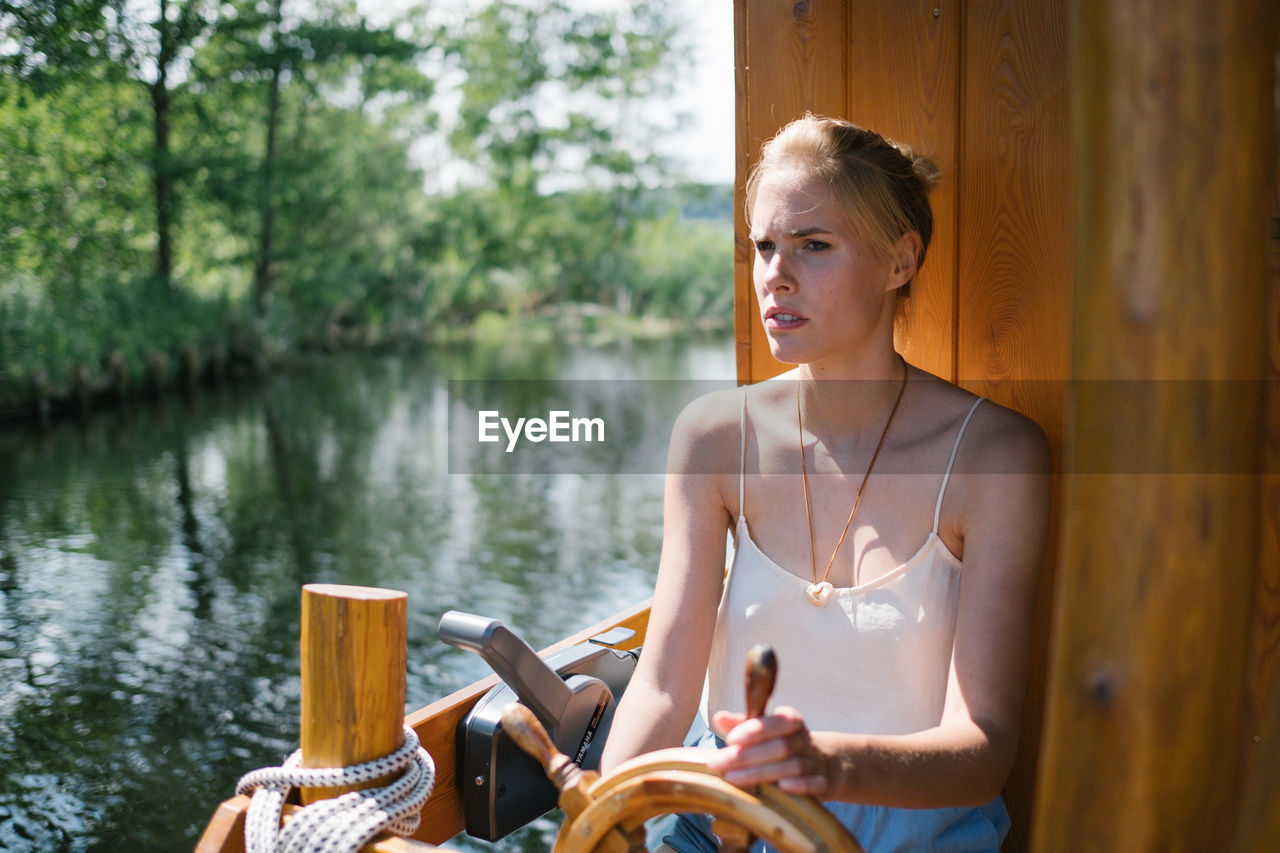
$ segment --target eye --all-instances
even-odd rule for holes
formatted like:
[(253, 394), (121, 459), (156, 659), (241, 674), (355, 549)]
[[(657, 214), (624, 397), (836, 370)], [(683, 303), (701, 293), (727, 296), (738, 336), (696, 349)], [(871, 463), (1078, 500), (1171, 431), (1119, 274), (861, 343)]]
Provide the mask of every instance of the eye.
[(805, 245), (806, 249), (812, 252), (821, 252), (828, 249), (832, 246), (825, 241), (817, 240), (810, 240)]
[(775, 244), (771, 241), (766, 239), (762, 239), (755, 242), (755, 248), (758, 253), (764, 254), (770, 252), (775, 248)]

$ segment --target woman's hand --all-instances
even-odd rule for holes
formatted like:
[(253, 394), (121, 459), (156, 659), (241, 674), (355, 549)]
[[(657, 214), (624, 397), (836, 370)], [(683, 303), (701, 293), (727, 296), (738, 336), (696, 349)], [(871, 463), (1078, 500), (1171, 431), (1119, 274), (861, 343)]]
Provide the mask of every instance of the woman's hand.
[(784, 706), (760, 717), (749, 719), (740, 713), (721, 711), (713, 716), (712, 725), (727, 744), (707, 760), (709, 768), (722, 774), (727, 781), (740, 786), (770, 782), (789, 793), (828, 797), (839, 787), (839, 780), (833, 778), (833, 772), (839, 772), (840, 762), (823, 750), (806, 726), (800, 712)]

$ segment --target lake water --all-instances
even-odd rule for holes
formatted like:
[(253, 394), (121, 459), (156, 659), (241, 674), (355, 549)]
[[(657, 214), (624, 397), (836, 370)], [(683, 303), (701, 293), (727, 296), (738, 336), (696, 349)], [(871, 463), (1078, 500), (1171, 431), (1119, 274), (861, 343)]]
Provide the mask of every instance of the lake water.
[[(407, 704), (416, 708), (488, 674), (480, 658), (439, 644), (435, 631), (441, 612), (457, 608), (501, 619), (540, 648), (650, 594), (661, 540), (661, 468), (651, 451), (665, 446), (669, 409), (690, 392), (686, 385), (653, 380), (702, 379), (732, 385), (733, 344), (724, 337), (572, 348), (543, 346), (461, 347), (404, 355), (331, 357), (301, 371), (109, 412), (43, 429), (0, 429), (0, 851), (175, 851), (191, 849), (217, 803), (233, 794), (236, 778), (254, 767), (276, 764), (297, 745), (299, 589), (311, 581), (401, 588), (409, 593)], [(532, 473), (502, 473), (507, 457), (481, 454), (460, 426), (478, 404), (498, 410), (552, 401), (557, 389), (611, 406), (609, 423), (641, 457), (601, 448), (588, 460), (533, 456)], [(547, 819), (495, 846), (459, 840), (453, 845), (476, 850), (546, 850), (555, 824)]]

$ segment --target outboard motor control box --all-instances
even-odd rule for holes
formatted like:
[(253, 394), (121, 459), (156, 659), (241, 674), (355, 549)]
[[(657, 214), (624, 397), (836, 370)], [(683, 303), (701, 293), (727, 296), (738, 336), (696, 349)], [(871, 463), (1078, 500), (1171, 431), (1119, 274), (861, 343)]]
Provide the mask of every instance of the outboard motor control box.
[(523, 751), (502, 729), (501, 714), (506, 705), (519, 701), (535, 713), (558, 750), (586, 769), (597, 769), (616, 704), (635, 669), (639, 650), (620, 651), (612, 647), (635, 633), (619, 628), (542, 658), (500, 621), (451, 610), (443, 615), (438, 631), (442, 641), (480, 654), (503, 680), (485, 694), (458, 726), (457, 775), (468, 835), (494, 842), (546, 813), (556, 805), (558, 793), (538, 762)]

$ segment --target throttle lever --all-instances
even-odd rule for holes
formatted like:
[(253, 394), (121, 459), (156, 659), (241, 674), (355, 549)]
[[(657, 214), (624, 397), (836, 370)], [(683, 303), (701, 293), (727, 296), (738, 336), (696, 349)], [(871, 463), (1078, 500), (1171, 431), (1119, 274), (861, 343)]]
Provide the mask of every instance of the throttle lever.
[(481, 656), (508, 686), (513, 689), (521, 702), (532, 711), (542, 724), (550, 730), (557, 728), (573, 695), (572, 689), (533, 649), (499, 620), (458, 611), (447, 611), (441, 618), (438, 631), (441, 642), (474, 652)]

